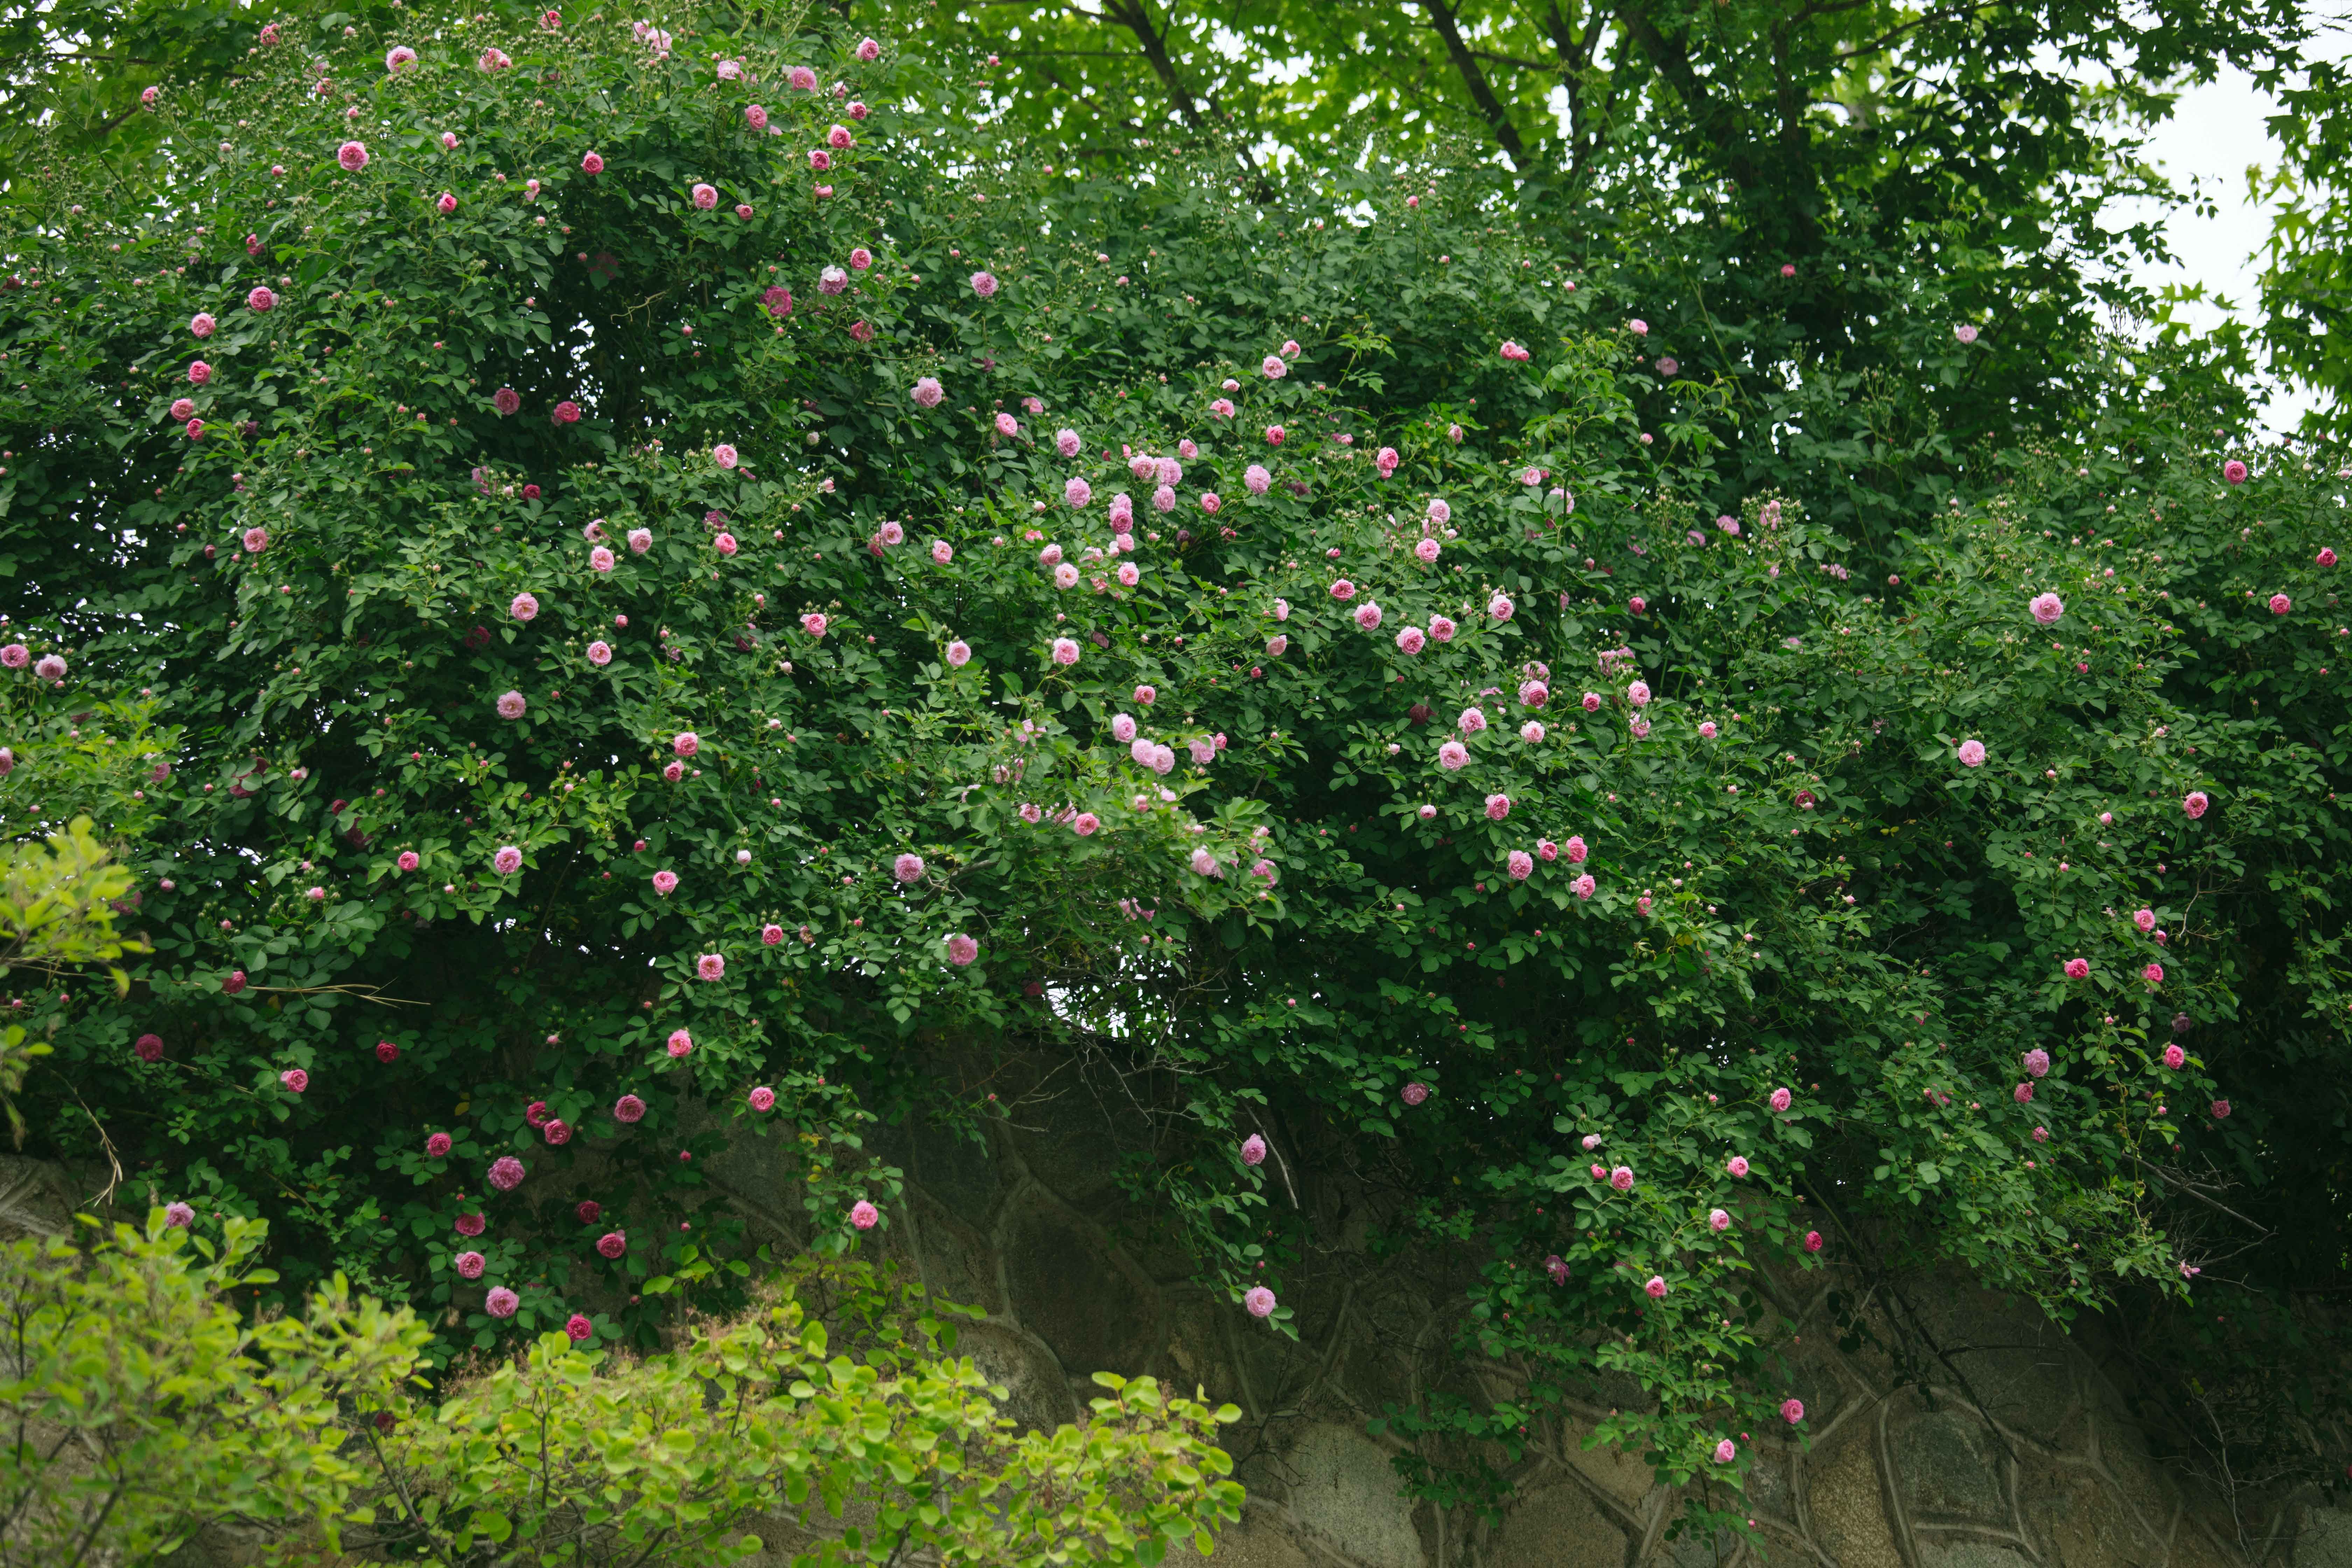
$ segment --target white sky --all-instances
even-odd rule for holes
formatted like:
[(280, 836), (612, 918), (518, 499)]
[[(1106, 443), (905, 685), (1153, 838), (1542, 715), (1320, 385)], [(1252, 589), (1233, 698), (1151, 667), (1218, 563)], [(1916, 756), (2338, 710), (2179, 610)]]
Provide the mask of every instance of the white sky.
[[(2228, 69), (2214, 83), (2183, 93), (2173, 118), (2153, 136), (2149, 152), (2184, 188), (2195, 177), (2218, 210), (2210, 219), (2184, 209), (2168, 219), (2169, 242), (2179, 259), (2179, 267), (2148, 268), (2139, 278), (2150, 287), (2195, 281), (2229, 304), (2228, 312), (2210, 303), (2184, 310), (2187, 320), (2208, 327), (2230, 316), (2252, 324), (2257, 302), (2255, 255), (2270, 230), (2269, 208), (2252, 200), (2246, 172), (2250, 164), (2275, 167), (2279, 150), (2263, 122), (2277, 106), (2242, 73)], [(2335, 58), (2352, 52), (2352, 38), (2333, 6), (2306, 3), (2306, 16), (2326, 30), (2315, 42), (2311, 52)], [(2274, 429), (2290, 429), (2315, 400), (2302, 386), (2273, 386), (2264, 419)]]

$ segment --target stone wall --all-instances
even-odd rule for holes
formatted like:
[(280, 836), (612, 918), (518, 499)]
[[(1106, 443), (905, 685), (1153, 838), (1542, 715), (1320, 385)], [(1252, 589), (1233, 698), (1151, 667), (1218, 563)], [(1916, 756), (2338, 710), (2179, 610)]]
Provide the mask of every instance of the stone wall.
[[(908, 1173), (908, 1198), (886, 1232), (886, 1247), (939, 1293), (985, 1309), (987, 1320), (963, 1330), (962, 1348), (1011, 1392), (1012, 1410), (1026, 1423), (1069, 1421), (1093, 1394), (1092, 1371), (1146, 1373), (1244, 1412), (1229, 1442), (1250, 1497), (1245, 1521), (1221, 1540), (1213, 1556), (1238, 1568), (1660, 1568), (1770, 1562), (1841, 1568), (2352, 1568), (2352, 1516), (2293, 1498), (2231, 1507), (2159, 1462), (2128, 1409), (2126, 1378), (2093, 1329), (2063, 1335), (2031, 1308), (1944, 1284), (1906, 1292), (1898, 1309), (1864, 1298), (1833, 1269), (1762, 1281), (1790, 1323), (1796, 1392), (1809, 1410), (1801, 1437), (1759, 1432), (1748, 1501), (1769, 1548), (1668, 1534), (1682, 1500), (1634, 1458), (1582, 1446), (1600, 1408), (1535, 1437), (1534, 1453), (1509, 1471), (1512, 1490), (1498, 1522), (1406, 1500), (1391, 1461), (1396, 1447), (1366, 1431), (1383, 1405), (1468, 1376), (1501, 1392), (1509, 1368), (1463, 1369), (1449, 1352), (1449, 1301), (1429, 1278), (1349, 1252), (1364, 1223), (1339, 1205), (1314, 1216), (1331, 1247), (1285, 1281), (1301, 1335), (1293, 1344), (1192, 1280), (1188, 1261), (1122, 1194), (1115, 1176), (1130, 1120), (1075, 1085), (1056, 1096), (1030, 1096), (975, 1142), (919, 1125), (880, 1131), (874, 1151)], [(797, 1204), (757, 1197), (782, 1187), (758, 1147), (729, 1157), (717, 1173), (751, 1206), (797, 1213)]]
[[(1581, 1442), (1601, 1407), (1530, 1436), (1497, 1521), (1408, 1501), (1371, 1417), (1438, 1387), (1496, 1394), (1511, 1384), (1509, 1367), (1465, 1367), (1449, 1352), (1453, 1309), (1440, 1279), (1370, 1258), (1361, 1247), (1368, 1219), (1329, 1184), (1304, 1195), (1326, 1246), (1284, 1282), (1300, 1338), (1286, 1340), (1192, 1280), (1188, 1258), (1123, 1195), (1116, 1173), (1135, 1119), (1108, 1110), (1082, 1089), (1030, 1096), (975, 1142), (919, 1124), (880, 1131), (870, 1145), (908, 1173), (908, 1197), (879, 1236), (886, 1250), (945, 1298), (983, 1308), (986, 1318), (961, 1329), (961, 1349), (1009, 1391), (1012, 1415), (1041, 1426), (1075, 1419), (1095, 1393), (1094, 1370), (1145, 1374), (1242, 1409), (1228, 1442), (1250, 1497), (1244, 1521), (1220, 1540), (1213, 1558), (1234, 1568), (1676, 1568), (1765, 1563), (1865, 1568), (2352, 1568), (2352, 1515), (2300, 1497), (2230, 1504), (2167, 1469), (2129, 1413), (2127, 1376), (2094, 1329), (2064, 1336), (2032, 1310), (1968, 1289), (1936, 1286), (1881, 1302), (1832, 1269), (1760, 1281), (1790, 1323), (1804, 1436), (1758, 1432), (1748, 1500), (1769, 1549), (1669, 1534), (1682, 1501), (1635, 1459)], [(772, 1143), (749, 1140), (705, 1168), (729, 1200), (786, 1247), (803, 1239), (800, 1198)], [(104, 1183), (0, 1155), (0, 1232), (58, 1229)]]

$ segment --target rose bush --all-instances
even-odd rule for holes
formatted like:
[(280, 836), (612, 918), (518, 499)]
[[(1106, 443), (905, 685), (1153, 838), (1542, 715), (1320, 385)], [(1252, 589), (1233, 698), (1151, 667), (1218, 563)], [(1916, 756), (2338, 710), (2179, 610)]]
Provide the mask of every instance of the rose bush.
[(2266, 1016), (2340, 1044), (2329, 922), (2281, 931), (2282, 910), (2326, 901), (2342, 750), (2332, 570), (2337, 469), (2193, 438), (2231, 400), (2183, 364), (2167, 407), (2112, 412), (2077, 453), (2032, 452), (1869, 557), (1788, 493), (1739, 494), (1712, 433), (1740, 412), (1697, 377), (1659, 387), (1645, 329), (1526, 233), (1365, 174), (1319, 174), (1244, 206), (1215, 168), (1171, 160), (1154, 183), (1092, 181), (972, 129), (978, 88), (854, 38), (767, 32), (689, 10), (668, 23), (331, 30), (259, 47), (234, 105), (177, 109), (162, 153), (188, 203), (154, 215), (109, 209), (61, 157), (14, 231), (0, 312), (3, 546), (14, 561), (0, 806), (16, 830), (88, 810), (144, 882), (131, 1000), (66, 984), (17, 1001), (57, 1053), (24, 1096), (45, 1152), (91, 1154), (91, 1114), (157, 1196), (270, 1220), (274, 1264), (298, 1290), (337, 1271), (432, 1312), (444, 1355), (564, 1326), (650, 1344), (677, 1300), (740, 1310), (757, 1250), (705, 1170), (734, 1140), (774, 1138), (803, 1182), (821, 1248), (890, 1224), (898, 1180), (859, 1133), (877, 1110), (969, 1121), (942, 1058), (1037, 1047), (1133, 1068), (1163, 1151), (1137, 1184), (1264, 1332), (1328, 1308), (1285, 1289), (1314, 1231), (1244, 1140), (1261, 1136), (1311, 1184), (1342, 1148), (1390, 1246), (1476, 1252), (1462, 1349), (1527, 1368), (1521, 1396), (1391, 1411), (1395, 1431), (1499, 1444), (1601, 1373), (1631, 1374), (1651, 1396), (1602, 1428), (1671, 1476), (1740, 1477), (1718, 1447), (1783, 1404), (1755, 1267), (1838, 1255), (1957, 1267), (2063, 1316), (2135, 1292), (2179, 1293), (2198, 1262), (2183, 1194), (2207, 1162), (2260, 1165), (2250, 1124), (2311, 1114)]

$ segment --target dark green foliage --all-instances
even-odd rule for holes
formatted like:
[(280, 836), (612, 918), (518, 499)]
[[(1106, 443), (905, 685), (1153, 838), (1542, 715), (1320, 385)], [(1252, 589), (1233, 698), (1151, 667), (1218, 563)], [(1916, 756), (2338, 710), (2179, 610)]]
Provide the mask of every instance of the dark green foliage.
[[(0, 302), (0, 525), (12, 638), (69, 661), (63, 687), (0, 680), (11, 830), (89, 809), (145, 883), (134, 996), (45, 988), (22, 1012), (55, 1046), (23, 1096), (43, 1153), (124, 1160), (135, 1189), (271, 1222), (276, 1266), (298, 1288), (336, 1270), (435, 1311), (445, 1355), (592, 1310), (599, 1336), (648, 1343), (676, 1308), (736, 1309), (759, 1258), (706, 1171), (730, 1142), (776, 1137), (827, 1250), (898, 1180), (862, 1146), (866, 1116), (1003, 1114), (941, 1066), (1034, 1053), (1129, 1069), (1151, 1143), (1132, 1184), (1231, 1294), (1285, 1281), (1318, 1237), (1238, 1142), (1262, 1129), (1299, 1179), (1368, 1194), (1377, 1246), (1474, 1258), (1461, 1350), (1528, 1368), (1522, 1405), (1392, 1412), (1397, 1429), (1501, 1444), (1560, 1395), (1621, 1372), (1652, 1395), (1610, 1430), (1671, 1476), (1741, 1474), (1711, 1455), (1781, 1398), (1749, 1266), (1806, 1237), (1890, 1270), (1950, 1265), (2053, 1313), (2184, 1300), (2191, 1269), (2251, 1240), (2258, 1285), (2292, 1290), (2342, 1254), (2340, 927), (2342, 645), (2331, 565), (2342, 471), (2236, 444), (2238, 396), (2205, 360), (2100, 337), (2071, 300), (2010, 320), (1998, 256), (1920, 266), (1933, 226), (1823, 232), (1873, 330), (1849, 355), (1758, 280), (1737, 319), (1663, 220), (1584, 236), (1508, 215), (1480, 179), (1379, 162), (1233, 189), (1223, 169), (1181, 153), (1081, 174), (984, 125), (966, 75), (709, 13), (681, 14), (666, 56), (614, 21), (324, 34), (328, 93), (289, 41), (226, 108), (166, 107), (165, 205), (111, 205), (61, 152), (26, 203)], [(1106, 499), (1134, 499), (1137, 583), (1120, 583)], [(1164, 514), (1131, 454), (1181, 461)], [(1119, 740), (1121, 713), (1172, 754), (1160, 772)], [(530, 1168), (510, 1194), (482, 1186), (503, 1154)], [(520, 1292), (511, 1324), (484, 1312), (489, 1286)]]

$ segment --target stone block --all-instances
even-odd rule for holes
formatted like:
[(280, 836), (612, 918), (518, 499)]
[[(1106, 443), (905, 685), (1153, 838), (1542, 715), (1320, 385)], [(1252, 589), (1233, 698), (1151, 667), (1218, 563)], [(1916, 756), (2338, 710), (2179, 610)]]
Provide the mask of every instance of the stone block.
[(985, 1235), (989, 1231), (1003, 1185), (1000, 1168), (984, 1134), (976, 1138), (927, 1121), (919, 1121), (905, 1130), (908, 1179), (966, 1225)]
[[(87, 1213), (92, 1205), (78, 1200), (62, 1168), (55, 1163), (0, 1153), (0, 1238), (20, 1235), (54, 1236), (69, 1230), (77, 1206)], [(144, 1207), (140, 1196), (126, 1195), (125, 1205), (138, 1207), (137, 1218), (143, 1218)]]
[[(2165, 1568), (2242, 1568), (2247, 1558), (2239, 1551), (2223, 1547), (2209, 1531), (2189, 1519), (2185, 1518), (2176, 1522), (2173, 1531), (2170, 1555)], [(2340, 1568), (2352, 1568), (2352, 1553), (2340, 1559)]]
[(897, 1233), (919, 1267), (919, 1276), (938, 1299), (961, 1305), (976, 1306), (992, 1314), (1003, 1313), (1004, 1306), (997, 1275), (997, 1260), (982, 1236), (970, 1228), (923, 1191), (908, 1193), (907, 1203), (912, 1213), (912, 1223)]
[(2352, 1510), (2336, 1508), (2312, 1508), (2305, 1512), (2295, 1537), (2291, 1559), (2292, 1568), (2352, 1568)]
[(1980, 1350), (1954, 1353), (1949, 1360), (1966, 1380), (1948, 1382), (1940, 1373), (1937, 1379), (1956, 1394), (1970, 1400), (2008, 1428), (2046, 1439), (2059, 1429), (2074, 1403), (2074, 1396), (2068, 1356), (2063, 1345), (2053, 1342), (2028, 1347)]
[(1069, 1382), (1051, 1354), (1016, 1330), (1003, 1324), (966, 1321), (959, 1325), (957, 1353), (970, 1358), (984, 1377), (1008, 1391), (1002, 1412), (1026, 1430), (1050, 1430), (1080, 1418), (1082, 1407), (1073, 1396)]
[(1796, 1346), (1789, 1356), (1787, 1394), (1801, 1400), (1806, 1409), (1801, 1430), (1818, 1436), (1833, 1426), (1841, 1415), (1855, 1403), (1853, 1391), (1847, 1379), (1832, 1359), (1825, 1354), (1804, 1355), (1804, 1346)]
[(1246, 1408), (1245, 1391), (1227, 1352), (1224, 1316), (1228, 1310), (1202, 1297), (1170, 1299), (1165, 1312), (1166, 1335), (1161, 1355), (1161, 1378), (1173, 1391), (1192, 1397), (1197, 1390), (1211, 1405), (1231, 1403)]
[(1873, 1436), (1866, 1424), (1853, 1423), (1840, 1439), (1808, 1458), (1807, 1512), (1818, 1544), (1840, 1568), (1909, 1568), (1898, 1550), (1885, 1512), (1876, 1468), (1873, 1458)]
[(1581, 1486), (1572, 1480), (1562, 1480), (1518, 1499), (1510, 1509), (1484, 1562), (1491, 1568), (1623, 1568), (1627, 1544), (1625, 1535)]
[(1611, 1446), (1583, 1447), (1590, 1429), (1570, 1426), (1562, 1441), (1570, 1462), (1597, 1488), (1630, 1512), (1636, 1510), (1655, 1484), (1654, 1471), (1637, 1456)]
[(1036, 1208), (1017, 1219), (1004, 1258), (1012, 1307), (1021, 1324), (1050, 1345), (1067, 1375), (1080, 1384), (1098, 1369), (1131, 1375), (1153, 1370), (1161, 1329), (1156, 1294), (1131, 1278), (1092, 1233), (1054, 1211)]
[(1895, 1467), (1897, 1493), (1906, 1511), (1916, 1520), (2006, 1525), (2012, 1518), (2001, 1478), (2005, 1460), (1981, 1419), (1973, 1413), (1949, 1407), (1898, 1418), (1886, 1441)]
[(1179, 1563), (1213, 1563), (1219, 1568), (1318, 1568), (1317, 1564), (1287, 1534), (1281, 1523), (1263, 1510), (1245, 1506), (1242, 1521), (1215, 1535), (1211, 1554), (1204, 1559), (1188, 1542), (1180, 1543), (1171, 1552), (1168, 1561)]
[(1795, 1521), (1795, 1501), (1787, 1463), (1769, 1451), (1759, 1451), (1746, 1479), (1747, 1508), (1750, 1514), (1789, 1521)]
[(1129, 1148), (1122, 1133), (1134, 1133), (1134, 1122), (1114, 1122), (1087, 1085), (1065, 1081), (1055, 1089), (1020, 1104), (1006, 1127), (1022, 1162), (1034, 1179), (1068, 1203), (1081, 1205), (1114, 1195), (1114, 1177)]
[(1712, 1534), (1688, 1527), (1662, 1541), (1647, 1563), (1654, 1568), (1732, 1568), (1748, 1561), (1745, 1542), (1728, 1529), (1720, 1529)]
[(1919, 1545), (1919, 1568), (2037, 1568), (2032, 1559), (2013, 1547), (1973, 1539), (1923, 1539)]
[(1287, 1500), (1294, 1519), (1334, 1551), (1360, 1568), (1424, 1568), (1424, 1555), (1411, 1501), (1401, 1495), (1400, 1478), (1391, 1463), (1389, 1452), (1359, 1429), (1330, 1423), (1311, 1424), (1293, 1440), (1285, 1458), (1290, 1479)]

